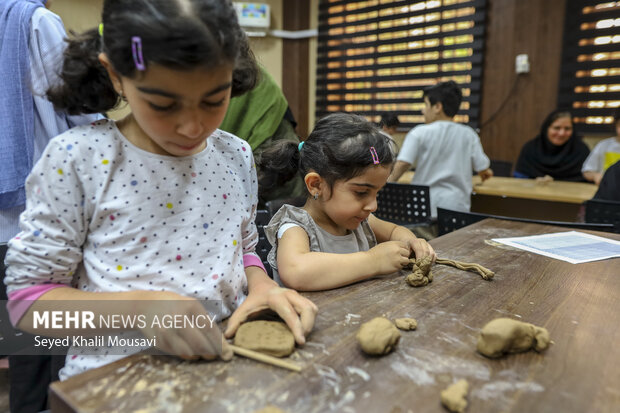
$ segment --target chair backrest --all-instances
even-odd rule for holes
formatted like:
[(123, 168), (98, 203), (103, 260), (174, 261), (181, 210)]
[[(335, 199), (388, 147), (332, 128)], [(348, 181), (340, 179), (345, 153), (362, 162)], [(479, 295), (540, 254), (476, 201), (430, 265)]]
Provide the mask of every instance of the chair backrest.
[(605, 223), (614, 225), (614, 232), (620, 233), (620, 202), (596, 199), (592, 199), (585, 202), (585, 221), (595, 223)]
[(488, 217), (481, 214), (470, 213), (450, 210), (438, 207), (437, 210), (438, 235), (440, 236), (454, 231), (482, 220)]
[(294, 205), (292, 206), (301, 207), (306, 203), (307, 197), (305, 196), (300, 196), (296, 197), (271, 200), (265, 203), (265, 205), (271, 217), (277, 212), (284, 204)]
[(490, 168), (493, 170), (494, 176), (501, 177), (512, 177), (512, 170), (513, 166), (512, 162), (507, 161), (495, 160), (490, 160)]
[(509, 217), (468, 212), (456, 211), (437, 207), (437, 212), (438, 232), (439, 236), (443, 235), (487, 218), (491, 218), (507, 220), (528, 223), (534, 223), (548, 225), (559, 226), (576, 229), (604, 231), (611, 232), (614, 228), (612, 224), (598, 223), (561, 222), (557, 221), (534, 220), (521, 218)]
[(256, 252), (259, 256), (264, 265), (268, 275), (273, 278), (271, 267), (267, 261), (267, 257), (271, 249), (271, 245), (267, 239), (265, 233), (264, 228), (269, 222), (271, 218), (269, 211), (265, 210), (257, 210), (257, 214), (255, 223), (257, 227), (259, 238), (258, 242), (256, 246)]
[(420, 185), (393, 183), (387, 183), (379, 192), (377, 196), (377, 209), (374, 214), (378, 218), (404, 226), (412, 226), (418, 224), (429, 224), (431, 220), (430, 198), (429, 187)]

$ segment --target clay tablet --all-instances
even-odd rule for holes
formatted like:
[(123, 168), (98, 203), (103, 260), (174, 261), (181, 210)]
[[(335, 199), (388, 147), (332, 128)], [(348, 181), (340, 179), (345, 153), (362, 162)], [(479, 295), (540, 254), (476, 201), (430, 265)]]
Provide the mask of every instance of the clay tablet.
[(507, 353), (513, 353), (527, 351), (533, 347), (536, 351), (543, 351), (548, 347), (550, 340), (549, 332), (546, 329), (527, 323), (507, 318), (498, 318), (487, 323), (480, 332), (477, 344), (477, 348), (480, 353), (488, 357), (499, 357)]
[(468, 390), (469, 385), (466, 380), (462, 379), (455, 383), (450, 386), (441, 392), (441, 402), (446, 408), (452, 412), (459, 413), (463, 413), (467, 405), (466, 397)]
[(234, 340), (234, 344), (241, 347), (278, 357), (284, 357), (290, 355), (294, 350), (295, 342), (294, 337), (287, 325), (281, 322), (258, 320), (248, 322), (241, 325), (236, 333)]
[(377, 317), (361, 325), (356, 337), (363, 351), (370, 355), (383, 355), (392, 351), (397, 344), (400, 338), (400, 333), (391, 321), (383, 317)]
[(401, 330), (415, 330), (417, 327), (417, 322), (415, 319), (411, 318), (399, 318), (394, 320), (394, 322), (397, 328)]

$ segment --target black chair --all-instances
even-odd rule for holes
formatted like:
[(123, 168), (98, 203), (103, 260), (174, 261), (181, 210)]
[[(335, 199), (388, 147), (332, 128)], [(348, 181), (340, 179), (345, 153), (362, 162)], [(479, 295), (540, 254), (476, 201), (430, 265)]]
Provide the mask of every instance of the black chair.
[[(34, 335), (14, 329), (10, 321), (6, 305), (0, 305), (0, 334), (2, 338), (2, 345), (13, 353), (9, 357), (9, 373), (10, 411), (19, 412), (41, 411), (47, 408), (48, 395), (48, 387), (50, 383), (59, 379), (58, 374), (65, 362), (65, 355), (20, 355), (24, 353), (28, 354), (33, 351)], [(5, 270), (4, 260), (8, 249), (6, 243), (0, 243), (0, 271), (2, 284), (0, 288), (0, 299), (7, 300), (6, 284), (4, 284)]]
[(411, 227), (421, 225), (429, 225), (431, 221), (430, 194), (428, 186), (415, 185), (411, 184), (387, 183), (379, 192), (377, 196), (377, 209), (374, 214), (378, 218), (407, 227)]
[(480, 221), (486, 218), (493, 218), (528, 223), (534, 223), (546, 225), (560, 226), (569, 228), (587, 230), (605, 231), (610, 232), (614, 228), (612, 224), (596, 223), (561, 222), (555, 221), (533, 220), (521, 218), (508, 217), (469, 212), (464, 212), (451, 210), (437, 207), (437, 216), (439, 235), (440, 236)]
[(270, 265), (267, 260), (267, 257), (271, 249), (271, 245), (267, 239), (265, 233), (264, 228), (269, 222), (271, 218), (271, 214), (266, 210), (257, 210), (257, 214), (255, 222), (259, 236), (258, 242), (256, 246), (256, 252), (259, 256), (264, 265), (268, 275), (273, 278), (272, 270)]
[(300, 197), (295, 197), (279, 199), (272, 200), (265, 203), (265, 205), (271, 217), (285, 204), (287, 204), (298, 207), (302, 207), (305, 203), (308, 197), (305, 196), (298, 196)]
[(585, 202), (585, 221), (589, 223), (601, 223), (612, 224), (614, 227), (614, 232), (620, 233), (620, 202), (596, 199), (592, 199)]
[[(24, 333), (14, 328), (13, 327), (10, 321), (6, 305), (0, 305), (0, 335), (3, 347), (17, 351), (26, 347), (32, 344), (32, 336)], [(7, 243), (0, 243), (0, 273), (1, 277), (0, 294), (0, 300), (4, 300), (4, 304), (8, 298), (5, 283), (4, 285), (5, 269), (4, 261), (8, 248)]]
[(490, 160), (490, 168), (493, 170), (494, 176), (501, 177), (512, 177), (512, 170), (513, 166), (512, 162), (507, 161), (495, 160)]

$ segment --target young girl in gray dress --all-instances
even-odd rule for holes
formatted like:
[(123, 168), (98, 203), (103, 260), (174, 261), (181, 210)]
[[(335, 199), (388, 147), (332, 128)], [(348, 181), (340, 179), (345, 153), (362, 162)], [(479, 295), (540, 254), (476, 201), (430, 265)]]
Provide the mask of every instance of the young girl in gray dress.
[(424, 239), (419, 239), (408, 229), (379, 219), (372, 214), (377, 208), (376, 194), (386, 183), (391, 172), (395, 158), (393, 141), (370, 122), (359, 116), (341, 113), (336, 113), (321, 119), (306, 141), (298, 145), (290, 142), (282, 142), (264, 152), (260, 160), (259, 184), (263, 189), (280, 185), (297, 173), (301, 174), (308, 192), (308, 199), (302, 208), (284, 205), (274, 216), (265, 230), (268, 239), (273, 247), (268, 258), (277, 281), (291, 288), (308, 291), (336, 288), (379, 275), (392, 273), (407, 265), (412, 252), (418, 257), (436, 254)]

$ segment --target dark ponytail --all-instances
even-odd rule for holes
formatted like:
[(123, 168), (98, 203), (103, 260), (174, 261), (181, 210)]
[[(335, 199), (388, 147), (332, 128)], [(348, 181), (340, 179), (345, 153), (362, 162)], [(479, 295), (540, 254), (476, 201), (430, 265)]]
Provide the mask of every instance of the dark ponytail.
[(259, 69), (254, 55), (247, 40), (244, 36), (241, 40), (240, 54), (238, 58), (233, 72), (231, 92), (231, 97), (239, 96), (253, 89), (259, 81), (260, 70)]
[(258, 177), (259, 193), (266, 193), (282, 185), (292, 179), (298, 173), (299, 169), (300, 153), (299, 155), (298, 144), (292, 141), (282, 140), (277, 142), (262, 152), (257, 163)]
[(101, 39), (97, 29), (92, 29), (80, 35), (71, 34), (71, 38), (67, 40), (68, 45), (63, 54), (64, 59), (60, 76), (62, 81), (60, 85), (51, 88), (47, 93), (48, 98), (54, 105), (56, 109), (65, 111), (72, 115), (88, 113), (98, 113), (105, 112), (117, 106), (120, 101), (119, 97), (114, 88), (106, 70), (100, 62), (98, 56), (101, 50)]
[(363, 173), (366, 168), (374, 166), (376, 160), (379, 166), (391, 166), (395, 160), (395, 142), (373, 123), (360, 116), (346, 113), (333, 113), (318, 121), (314, 129), (299, 151), (296, 143), (288, 141), (279, 142), (262, 153), (256, 166), (259, 171), (259, 193), (276, 187), (291, 179), (297, 170), (302, 177), (312, 171), (318, 173), (332, 188), (336, 181), (348, 180)]

